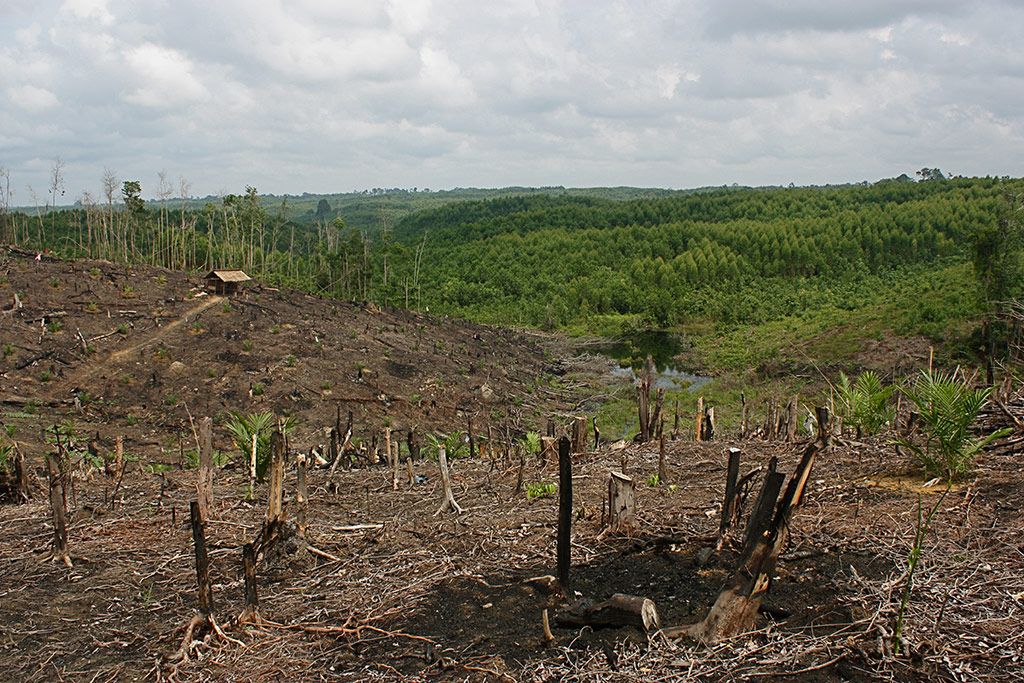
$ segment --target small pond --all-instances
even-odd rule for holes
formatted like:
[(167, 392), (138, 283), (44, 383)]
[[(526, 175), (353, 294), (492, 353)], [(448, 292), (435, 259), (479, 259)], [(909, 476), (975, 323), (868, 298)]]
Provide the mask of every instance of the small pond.
[(651, 355), (656, 371), (654, 388), (664, 388), (668, 391), (686, 389), (694, 391), (710, 382), (713, 378), (692, 373), (678, 365), (674, 359), (683, 349), (682, 339), (676, 334), (663, 331), (647, 331), (621, 338), (592, 348), (597, 352), (615, 360), (619, 365), (610, 372), (615, 376), (628, 377), (635, 381), (643, 371), (644, 362), (647, 356)]

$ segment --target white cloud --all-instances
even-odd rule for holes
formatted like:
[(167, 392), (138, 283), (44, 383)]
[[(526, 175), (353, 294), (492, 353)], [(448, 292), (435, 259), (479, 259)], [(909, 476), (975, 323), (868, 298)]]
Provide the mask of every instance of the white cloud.
[(7, 95), (11, 102), (22, 109), (32, 113), (36, 113), (58, 106), (58, 100), (54, 93), (46, 89), (28, 84), (7, 88)]
[(926, 165), (979, 174), (1024, 175), (1024, 50), (1019, 45), (1024, 7), (1008, 2), (963, 3), (958, 0), (865, 0), (825, 3), (814, 0), (650, 0), (641, 5), (625, 0), (535, 2), (531, 0), (394, 0), (358, 3), (323, 0), (177, 0), (173, 3), (126, 0), (41, 0), (16, 3), (0, 28), (0, 109), (4, 159), (16, 184), (46, 185), (32, 159), (61, 156), (68, 161), (68, 191), (95, 190), (104, 165), (153, 188), (156, 168), (192, 178), (195, 192), (239, 191), (247, 183), (272, 192), (326, 191), (367, 187), (538, 184), (633, 184), (686, 186), (728, 183), (832, 182), (893, 176)]

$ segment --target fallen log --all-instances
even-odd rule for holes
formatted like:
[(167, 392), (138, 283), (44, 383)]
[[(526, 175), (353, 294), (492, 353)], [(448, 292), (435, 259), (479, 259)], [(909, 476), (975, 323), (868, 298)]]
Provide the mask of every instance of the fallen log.
[(647, 630), (660, 628), (660, 619), (654, 602), (647, 598), (617, 593), (601, 603), (586, 599), (577, 600), (564, 611), (556, 616), (556, 623), (567, 626), (618, 627), (631, 625)]

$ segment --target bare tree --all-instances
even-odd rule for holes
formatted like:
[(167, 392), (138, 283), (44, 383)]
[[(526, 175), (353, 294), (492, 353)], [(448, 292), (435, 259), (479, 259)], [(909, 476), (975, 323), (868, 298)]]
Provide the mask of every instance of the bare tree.
[(12, 192), (10, 188), (10, 171), (7, 167), (0, 166), (0, 240), (16, 244), (17, 240), (13, 222), (9, 219), (7, 215), (11, 208), (12, 204)]
[(56, 157), (51, 166), (51, 172), (49, 186), (49, 191), (51, 200), (47, 209), (48, 210), (56, 207), (57, 195), (58, 189), (62, 197), (65, 193), (64, 178), (64, 163), (60, 156)]

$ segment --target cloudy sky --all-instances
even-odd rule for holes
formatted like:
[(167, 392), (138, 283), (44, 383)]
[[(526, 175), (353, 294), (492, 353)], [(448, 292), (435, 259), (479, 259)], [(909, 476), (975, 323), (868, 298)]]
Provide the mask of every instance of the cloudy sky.
[(963, 175), (1024, 176), (1024, 2), (943, 0), (313, 0), (0, 0), (0, 166), (8, 171), (15, 204), (31, 204), (32, 188), (43, 201), (56, 157), (62, 160), (67, 203), (86, 192), (101, 195), (104, 168), (142, 183), (144, 197), (156, 194), (160, 170), (175, 188), (186, 178), (193, 196), (242, 191), (247, 184), (269, 193), (333, 192), (382, 187), (453, 187), (634, 185), (680, 188), (720, 184), (816, 184), (880, 179), (928, 166)]

